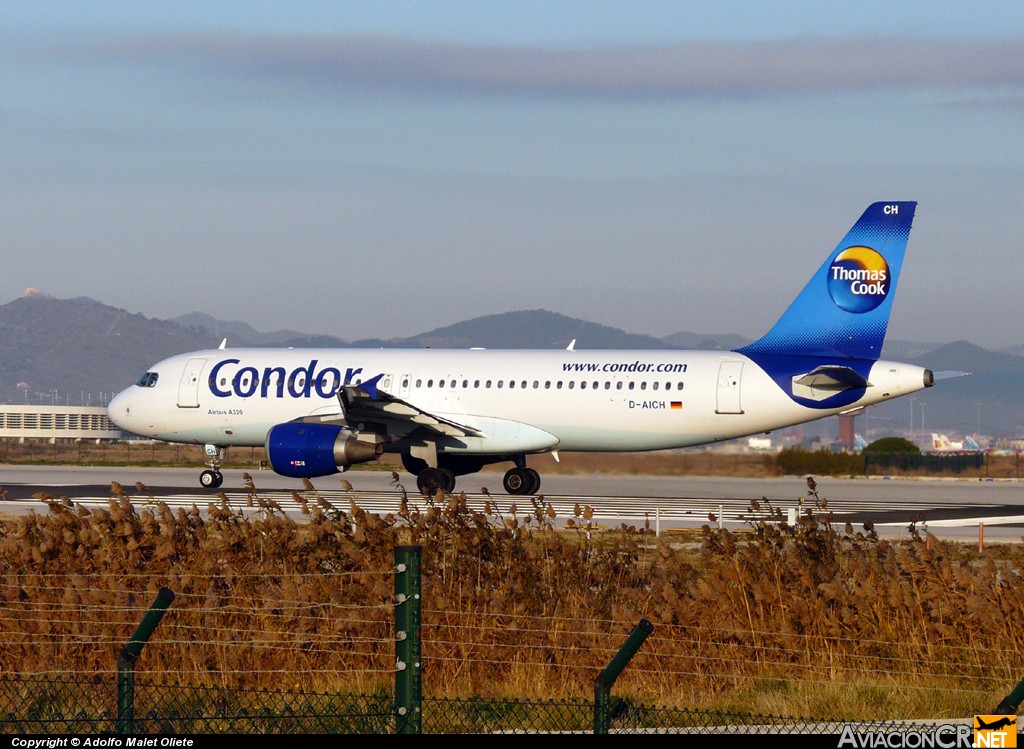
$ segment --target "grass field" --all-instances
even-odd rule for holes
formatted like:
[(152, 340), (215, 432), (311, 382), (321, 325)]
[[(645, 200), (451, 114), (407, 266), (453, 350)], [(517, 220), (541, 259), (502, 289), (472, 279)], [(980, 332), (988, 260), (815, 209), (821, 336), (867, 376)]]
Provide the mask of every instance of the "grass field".
[(637, 528), (601, 529), (589, 526), (585, 507), (567, 524), (524, 502), (517, 514), (469, 511), (457, 496), (439, 496), (427, 510), (379, 518), (352, 506), (334, 507), (308, 495), (308, 518), (299, 523), (268, 506), (254, 518), (217, 505), (174, 512), (164, 505), (136, 506), (121, 498), (100, 512), (57, 501), (48, 511), (0, 521), (0, 667), (6, 673), (106, 673), (161, 586), (175, 591), (176, 600), (139, 662), (143, 675), (186, 683), (368, 692), (390, 689), (394, 662), (393, 549), (403, 543), (423, 548), (423, 651), (426, 693), (432, 696), (508, 696), (538, 699), (592, 696), (594, 678), (642, 618), (654, 624), (654, 632), (616, 685), (616, 693), (647, 704), (853, 720), (959, 717), (990, 712), (1021, 678), (1024, 635), (1017, 623), (1024, 612), (1024, 550), (1018, 545), (991, 545), (983, 552), (926, 536), (890, 541), (832, 526), (812, 509), (795, 527), (665, 534), (660, 538)]

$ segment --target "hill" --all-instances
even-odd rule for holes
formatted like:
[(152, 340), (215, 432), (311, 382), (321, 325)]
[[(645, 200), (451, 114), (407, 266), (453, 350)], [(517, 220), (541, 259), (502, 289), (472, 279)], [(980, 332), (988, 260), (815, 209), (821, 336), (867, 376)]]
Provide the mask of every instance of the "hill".
[(227, 338), (230, 346), (286, 346), (288, 341), (303, 338), (306, 334), (297, 331), (283, 330), (266, 333), (258, 331), (247, 323), (239, 321), (223, 321), (198, 311), (167, 320), (169, 322), (203, 335), (208, 335), (220, 340)]
[(409, 337), (382, 341), (374, 339), (353, 342), (354, 346), (461, 348), (479, 347), (500, 349), (529, 348), (537, 349), (564, 348), (575, 339), (580, 349), (654, 349), (667, 347), (663, 340), (650, 336), (627, 333), (618, 329), (585, 321), (542, 309), (510, 312), (479, 317)]
[(1024, 357), (990, 351), (964, 341), (958, 341), (938, 348), (917, 360), (922, 366), (927, 366), (937, 373), (944, 370), (970, 372), (970, 376), (938, 382), (935, 392), (937, 397), (932, 397), (930, 393), (921, 393), (921, 398), (927, 400), (927, 419), (934, 424), (960, 424), (962, 433), (972, 433), (978, 430), (979, 421), (982, 432), (1004, 435), (1024, 435), (1024, 400), (1021, 383), (1024, 383)]
[(191, 331), (173, 323), (151, 319), (88, 299), (64, 300), (36, 294), (22, 297), (0, 307), (0, 399), (9, 402), (104, 404), (111, 395), (135, 382), (150, 364), (172, 354), (219, 344), (212, 336)]

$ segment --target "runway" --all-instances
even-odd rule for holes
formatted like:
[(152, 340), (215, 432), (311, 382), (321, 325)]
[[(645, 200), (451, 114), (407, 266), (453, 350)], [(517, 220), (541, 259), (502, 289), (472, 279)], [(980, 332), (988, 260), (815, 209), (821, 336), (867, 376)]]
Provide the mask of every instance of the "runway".
[[(468, 508), (503, 519), (541, 513), (560, 528), (571, 518), (578, 524), (588, 519), (597, 525), (646, 527), (659, 533), (709, 524), (736, 530), (750, 529), (760, 521), (791, 523), (807, 511), (830, 512), (839, 529), (849, 523), (858, 531), (870, 522), (882, 537), (909, 536), (910, 523), (941, 538), (964, 540), (978, 539), (981, 523), (987, 540), (1020, 541), (1024, 530), (1024, 489), (1018, 481), (915, 479), (817, 479), (817, 497), (810, 491), (805, 477), (751, 479), (719, 477), (545, 474), (541, 493), (537, 497), (505, 495), (501, 490), (501, 472), (484, 472), (460, 478), (457, 492), (465, 492)], [(243, 470), (225, 470), (225, 484), (219, 491), (199, 488), (198, 469), (114, 467), (3, 466), (0, 472), (0, 514), (47, 511), (45, 501), (64, 498), (87, 507), (106, 507), (113, 495), (112, 485), (115, 481), (138, 508), (161, 501), (173, 509), (224, 503), (244, 515), (265, 512), (275, 504), (292, 517), (302, 518), (302, 503), (316, 502), (324, 509), (348, 512), (353, 501), (364, 511), (380, 514), (397, 513), (404, 494), (410, 507), (423, 510), (430, 502), (416, 492), (414, 477), (402, 473), (395, 482), (390, 472), (357, 470), (316, 480), (311, 491), (300, 482), (265, 471), (249, 471), (254, 490), (247, 488)]]

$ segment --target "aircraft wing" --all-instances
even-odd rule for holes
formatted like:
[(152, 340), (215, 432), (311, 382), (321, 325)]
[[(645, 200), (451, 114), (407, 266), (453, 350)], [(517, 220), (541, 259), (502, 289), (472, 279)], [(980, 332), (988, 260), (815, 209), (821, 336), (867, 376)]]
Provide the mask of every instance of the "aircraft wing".
[(370, 431), (383, 435), (401, 438), (421, 429), (433, 434), (455, 437), (482, 436), (481, 430), (430, 413), (410, 403), (379, 389), (377, 383), (383, 375), (379, 375), (358, 385), (342, 385), (337, 393), (342, 410), (342, 418), (349, 428), (359, 431)]

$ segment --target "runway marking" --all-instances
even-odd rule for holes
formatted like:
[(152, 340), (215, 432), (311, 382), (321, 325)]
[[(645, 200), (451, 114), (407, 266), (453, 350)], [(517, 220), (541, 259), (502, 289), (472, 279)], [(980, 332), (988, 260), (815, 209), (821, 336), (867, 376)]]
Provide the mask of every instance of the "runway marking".
[[(546, 518), (549, 507), (555, 513), (553, 520), (558, 526), (569, 520), (583, 524), (582, 508), (590, 508), (591, 519), (597, 524), (615, 524), (648, 525), (657, 530), (676, 528), (698, 528), (708, 524), (732, 528), (747, 527), (760, 522), (792, 522), (810, 512), (819, 519), (824, 515), (831, 515), (833, 524), (856, 520), (858, 525), (869, 519), (877, 526), (906, 527), (911, 520), (907, 516), (893, 521), (893, 514), (929, 515), (919, 519), (933, 527), (975, 526), (981, 523), (1006, 525), (1024, 522), (1024, 516), (1008, 515), (985, 517), (979, 511), (1006, 507), (995, 503), (960, 503), (945, 501), (828, 500), (824, 503), (770, 500), (765, 498), (633, 497), (603, 497), (584, 495), (498, 495), (466, 493), (466, 507), (481, 514), (490, 505), (492, 517), (507, 517), (513, 514), (518, 518), (535, 517), (539, 511)], [(398, 513), (402, 499), (402, 492), (363, 492), (348, 490), (304, 490), (203, 493), (156, 495), (127, 494), (127, 498), (137, 510), (154, 509), (159, 502), (173, 509), (191, 509), (194, 504), (202, 512), (226, 499), (229, 508), (247, 515), (256, 515), (270, 510), (260, 505), (260, 499), (278, 504), (287, 515), (302, 515), (302, 503), (295, 500), (297, 495), (314, 507), (320, 497), (340, 512), (349, 514), (353, 502), (363, 511), (380, 515)], [(447, 497), (440, 503), (417, 494), (406, 494), (406, 503), (410, 510), (422, 512), (451, 500)], [(108, 496), (83, 496), (70, 498), (73, 504), (102, 509), (119, 498)], [(20, 504), (28, 509), (45, 504), (40, 499), (7, 501), (0, 506)], [(970, 518), (938, 518), (934, 516), (970, 512)]]
[[(931, 520), (927, 520), (927, 526), (932, 527), (953, 527), (987, 525), (1024, 525), (1024, 515), (1014, 515), (1012, 516), (984, 516), (965, 518)], [(886, 525), (899, 525), (899, 523), (886, 523)]]

